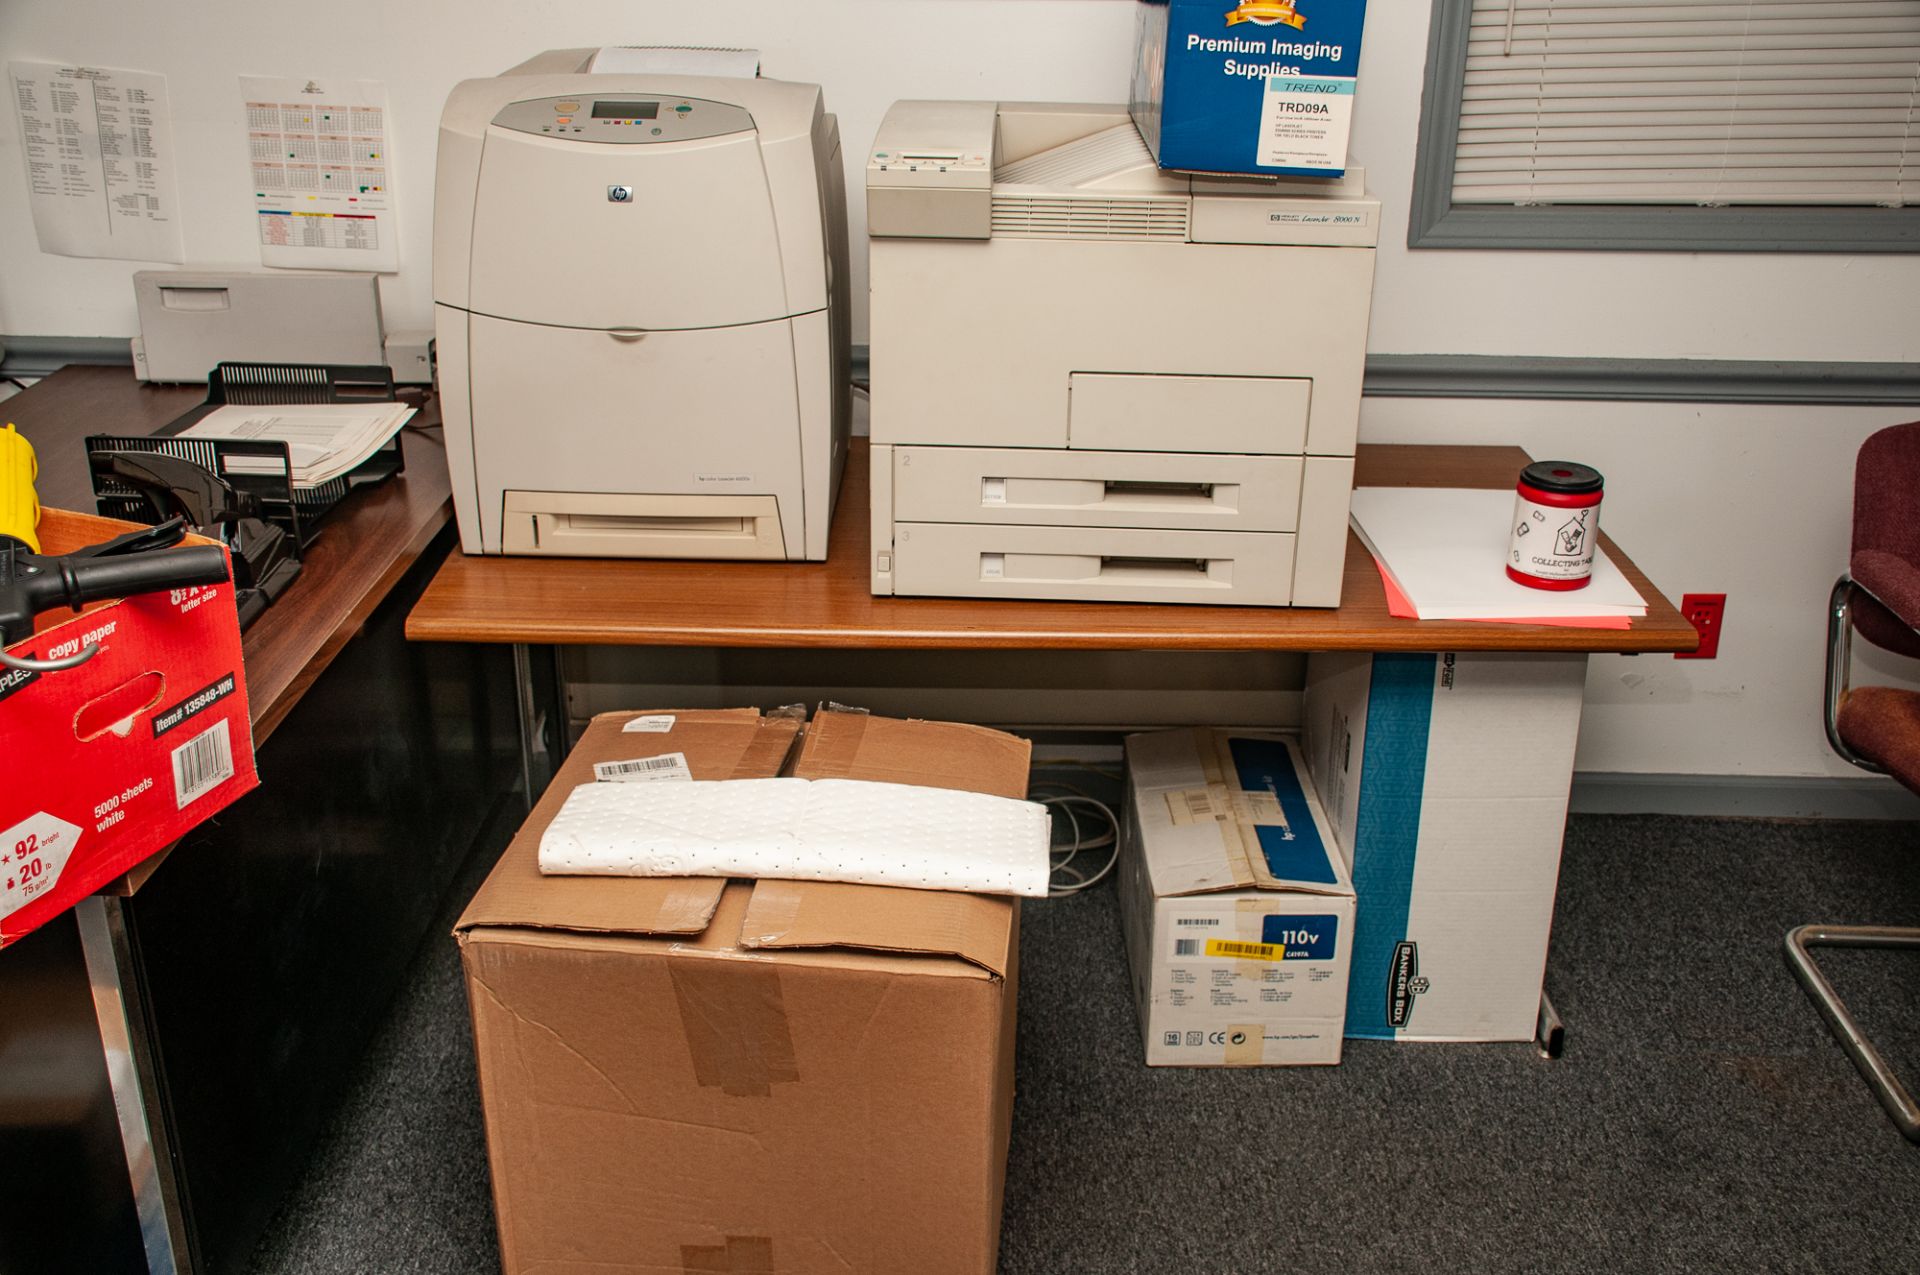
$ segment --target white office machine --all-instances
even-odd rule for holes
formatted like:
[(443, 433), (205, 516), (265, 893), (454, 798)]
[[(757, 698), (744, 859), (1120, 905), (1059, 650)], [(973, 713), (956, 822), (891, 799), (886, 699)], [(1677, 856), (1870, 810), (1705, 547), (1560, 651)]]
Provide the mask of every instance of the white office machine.
[(872, 587), (875, 593), (1332, 607), (1340, 598), (1379, 210), (1356, 167), (1337, 180), (1210, 177), (1158, 171), (1124, 106), (903, 101), (890, 108), (868, 158), (866, 174), (871, 247)]
[(135, 272), (133, 282), (140, 333), (130, 341), (136, 379), (154, 382), (208, 382), (210, 372), (221, 362), (387, 366), (399, 384), (428, 384), (432, 380), (430, 332), (385, 332), (376, 274), (361, 272), (186, 269)]
[(824, 111), (820, 87), (735, 74), (686, 74), (705, 51), (608, 50), (629, 70), (593, 72), (595, 49), (549, 51), (499, 76), (457, 84), (442, 114), (436, 181), (434, 287), (440, 394), (462, 546), (468, 553), (821, 560), (844, 456), (849, 406), (845, 200), (836, 118)]

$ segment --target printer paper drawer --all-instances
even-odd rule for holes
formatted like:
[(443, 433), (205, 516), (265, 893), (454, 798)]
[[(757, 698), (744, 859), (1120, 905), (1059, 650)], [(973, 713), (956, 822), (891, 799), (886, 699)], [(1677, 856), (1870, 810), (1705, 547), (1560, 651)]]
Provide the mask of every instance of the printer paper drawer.
[(894, 528), (893, 591), (907, 595), (1246, 605), (1288, 605), (1296, 538), (1285, 533), (900, 523)]
[(1298, 518), (1303, 460), (1297, 457), (896, 446), (894, 450), (894, 518), (916, 521), (1260, 531), (1294, 531)]
[(1281, 456), (1305, 451), (1312, 384), (1308, 378), (1170, 375), (1075, 372), (1069, 376), (1069, 446), (1075, 449), (1202, 452)]

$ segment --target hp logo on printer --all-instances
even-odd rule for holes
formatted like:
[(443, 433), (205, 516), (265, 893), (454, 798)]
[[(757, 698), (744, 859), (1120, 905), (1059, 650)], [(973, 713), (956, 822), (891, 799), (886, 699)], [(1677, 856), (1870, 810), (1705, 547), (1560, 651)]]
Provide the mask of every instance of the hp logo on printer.
[(607, 197), (610, 202), (621, 203), (631, 202), (633, 195), (633, 187), (625, 185), (610, 185), (607, 189)]

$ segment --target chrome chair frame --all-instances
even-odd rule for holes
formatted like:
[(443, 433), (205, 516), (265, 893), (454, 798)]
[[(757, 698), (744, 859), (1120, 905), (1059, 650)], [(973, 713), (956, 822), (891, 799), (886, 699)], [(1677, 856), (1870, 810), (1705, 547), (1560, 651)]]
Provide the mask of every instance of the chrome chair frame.
[[(1793, 928), (1785, 935), (1785, 960), (1895, 1125), (1909, 1141), (1920, 1143), (1920, 1107), (1867, 1037), (1809, 951), (1818, 946), (1888, 949), (1920, 949), (1920, 927), (1806, 925)], [(1849, 688), (1852, 632), (1851, 613), (1853, 590), (1873, 595), (1843, 573), (1830, 594), (1825, 685), (1825, 727), (1829, 743), (1837, 754), (1863, 770), (1886, 775), (1885, 768), (1855, 752), (1838, 734), (1838, 710)]]

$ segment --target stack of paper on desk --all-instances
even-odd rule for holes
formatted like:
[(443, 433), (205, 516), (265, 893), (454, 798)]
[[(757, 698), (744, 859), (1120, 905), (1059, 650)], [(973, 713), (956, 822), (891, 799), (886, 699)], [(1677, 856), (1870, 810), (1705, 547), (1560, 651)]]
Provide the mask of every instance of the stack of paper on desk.
[(1558, 624), (1580, 627), (1625, 628), (1648, 611), (1644, 600), (1602, 548), (1597, 551), (1591, 580), (1585, 588), (1569, 591), (1538, 590), (1514, 582), (1504, 572), (1515, 498), (1511, 489), (1359, 488), (1352, 494), (1351, 515), (1354, 528), (1383, 571), (1391, 614), (1411, 618)]
[(228, 440), (284, 441), (288, 444), (294, 487), (316, 487), (342, 476), (371, 458), (417, 411), (396, 401), (359, 404), (231, 405), (220, 407), (182, 431), (180, 437)]

